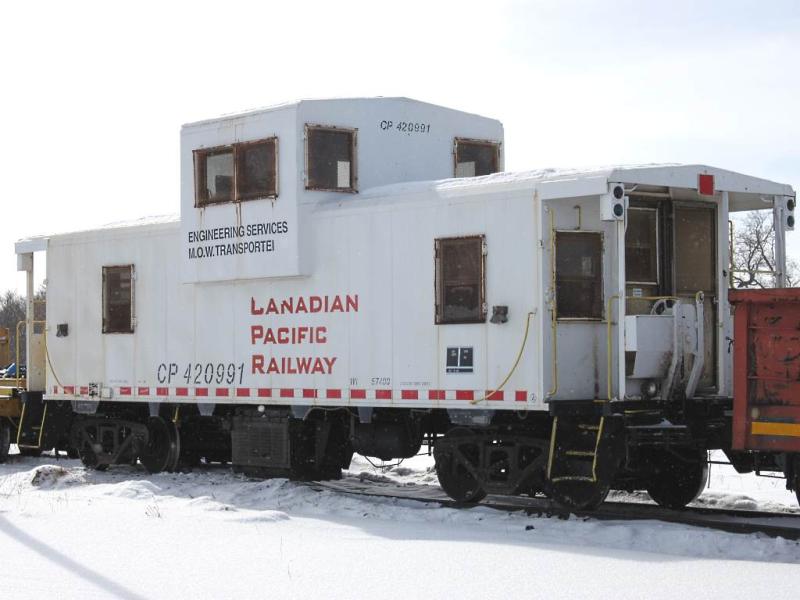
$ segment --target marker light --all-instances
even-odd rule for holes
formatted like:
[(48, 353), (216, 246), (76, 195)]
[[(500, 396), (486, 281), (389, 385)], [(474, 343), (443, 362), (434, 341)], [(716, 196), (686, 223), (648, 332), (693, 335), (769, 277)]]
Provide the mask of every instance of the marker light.
[(715, 192), (715, 187), (714, 176), (710, 174), (698, 174), (698, 191), (700, 195), (707, 196), (713, 196)]

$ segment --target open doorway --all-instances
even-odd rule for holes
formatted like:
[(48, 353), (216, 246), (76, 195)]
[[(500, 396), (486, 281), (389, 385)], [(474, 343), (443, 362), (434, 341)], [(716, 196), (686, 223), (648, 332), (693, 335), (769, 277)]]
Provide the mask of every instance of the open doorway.
[(713, 393), (717, 386), (717, 338), (715, 324), (717, 320), (717, 206), (709, 203), (672, 201), (665, 192), (664, 197), (631, 195), (626, 232), (626, 276), (627, 314), (648, 314), (659, 297), (678, 296), (684, 304), (693, 305), (698, 292), (703, 292), (704, 346), (704, 364), (697, 390)]

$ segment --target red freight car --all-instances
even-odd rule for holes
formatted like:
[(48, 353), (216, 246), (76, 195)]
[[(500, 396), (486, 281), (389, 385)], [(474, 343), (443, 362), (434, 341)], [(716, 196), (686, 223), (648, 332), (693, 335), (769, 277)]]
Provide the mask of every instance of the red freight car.
[(734, 308), (734, 395), (732, 445), (734, 450), (800, 453), (800, 288), (779, 289), (730, 290), (729, 299)]

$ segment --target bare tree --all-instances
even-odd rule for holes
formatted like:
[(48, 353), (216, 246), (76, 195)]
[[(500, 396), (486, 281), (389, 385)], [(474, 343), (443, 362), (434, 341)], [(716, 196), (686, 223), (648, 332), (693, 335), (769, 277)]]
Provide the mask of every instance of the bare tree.
[[(9, 340), (10, 360), (16, 363), (17, 340), (18, 322), (26, 320), (26, 302), (24, 297), (15, 291), (10, 290), (0, 294), (0, 328), (7, 328), (9, 332)], [(41, 334), (44, 329), (41, 323), (45, 318), (46, 309), (44, 301), (46, 297), (46, 286), (44, 282), (35, 295), (34, 318), (37, 322), (34, 331)], [(20, 338), (19, 343), (20, 355), (20, 363), (24, 365), (26, 361), (25, 349), (26, 339), (26, 329), (23, 325), (19, 328)], [(0, 367), (6, 367), (3, 363)]]
[[(775, 254), (774, 250), (775, 234), (773, 227), (771, 211), (751, 211), (734, 222), (732, 262), (733, 268), (733, 285), (737, 288), (770, 288), (775, 286)], [(786, 285), (793, 287), (800, 283), (800, 270), (796, 261), (788, 258), (786, 266)]]
[[(12, 289), (0, 295), (0, 328), (8, 328), (10, 336), (10, 342), (9, 346), (11, 354), (11, 361), (15, 360), (17, 326), (18, 322), (25, 319), (26, 312), (25, 301), (23, 297)], [(22, 327), (20, 345), (20, 350), (24, 349), (24, 329)], [(24, 363), (24, 356), (21, 361)]]

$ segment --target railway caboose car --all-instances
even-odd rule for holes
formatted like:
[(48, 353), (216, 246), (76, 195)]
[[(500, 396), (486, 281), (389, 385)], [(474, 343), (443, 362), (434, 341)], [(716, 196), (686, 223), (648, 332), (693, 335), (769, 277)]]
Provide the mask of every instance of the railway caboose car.
[[(769, 209), (777, 220), (777, 283), (783, 285), (784, 233), (795, 204), (791, 187), (707, 166), (673, 165), (504, 173), (503, 129), (500, 122), (401, 98), (307, 101), (184, 126), (181, 136), (181, 218), (162, 218), (18, 242), (19, 265), (33, 278), (31, 253), (47, 251), (47, 326), (41, 356), (29, 358), (29, 430), (20, 429), (22, 439), (69, 427), (69, 445), (94, 467), (139, 460), (151, 471), (172, 470), (203, 460), (231, 461), (234, 469), (255, 475), (336, 478), (355, 452), (382, 459), (410, 457), (427, 441), (433, 446), (440, 483), (453, 498), (474, 502), (487, 493), (545, 493), (564, 504), (581, 508), (601, 502), (610, 488), (645, 489), (661, 504), (680, 507), (695, 498), (705, 483), (707, 449), (731, 449), (733, 324), (728, 302), (729, 216), (734, 211)], [(780, 471), (780, 459), (765, 461)]]

